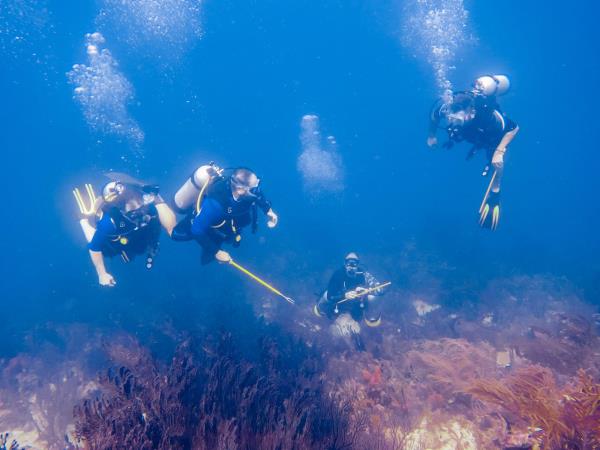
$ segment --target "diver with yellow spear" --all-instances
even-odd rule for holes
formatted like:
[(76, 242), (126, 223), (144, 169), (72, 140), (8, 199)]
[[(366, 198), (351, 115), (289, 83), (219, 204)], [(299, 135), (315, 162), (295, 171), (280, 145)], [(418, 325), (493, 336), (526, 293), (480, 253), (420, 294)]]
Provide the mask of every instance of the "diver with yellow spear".
[(358, 253), (350, 252), (345, 256), (344, 265), (333, 273), (327, 288), (318, 299), (313, 308), (314, 314), (318, 317), (326, 317), (333, 321), (331, 331), (334, 337), (351, 338), (358, 349), (362, 350), (363, 346), (359, 336), (361, 329), (359, 322), (363, 321), (366, 326), (371, 328), (378, 327), (381, 323), (381, 302), (379, 298), (384, 294), (384, 289), (389, 286), (392, 282), (379, 283), (374, 276), (361, 267)]
[(269, 284), (234, 261), (228, 252), (221, 248), (223, 244), (228, 243), (235, 247), (241, 244), (243, 228), (251, 226), (252, 232), (256, 232), (258, 224), (258, 208), (268, 217), (267, 226), (272, 229), (278, 224), (278, 218), (259, 186), (260, 180), (252, 170), (242, 167), (223, 169), (212, 163), (197, 168), (176, 193), (173, 200), (176, 211), (186, 216), (173, 228), (172, 239), (178, 241), (188, 241), (195, 240), (202, 248), (202, 264), (207, 264), (215, 260), (221, 263), (227, 263), (287, 301), (293, 303), (292, 299), (286, 296)]

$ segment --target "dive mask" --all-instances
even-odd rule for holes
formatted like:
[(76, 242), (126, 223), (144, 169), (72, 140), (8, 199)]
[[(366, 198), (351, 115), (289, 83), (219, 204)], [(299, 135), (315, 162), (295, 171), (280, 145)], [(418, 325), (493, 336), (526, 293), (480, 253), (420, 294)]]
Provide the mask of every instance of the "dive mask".
[(356, 260), (346, 260), (345, 264), (345, 268), (346, 272), (348, 275), (353, 276), (357, 274), (358, 270), (359, 262)]
[(456, 112), (448, 113), (447, 116), (448, 123), (452, 125), (452, 126), (459, 127), (464, 125), (464, 123), (468, 120), (467, 113), (463, 110), (461, 110)]
[(239, 191), (243, 191), (243, 196), (248, 197), (257, 197), (260, 191), (259, 188), (260, 179), (254, 176), (250, 181), (250, 183), (238, 180), (235, 176), (231, 178), (231, 185), (234, 190)]
[(124, 184), (118, 181), (111, 181), (104, 186), (102, 193), (103, 198), (105, 202), (109, 203), (113, 202), (120, 196), (124, 193), (126, 188)]

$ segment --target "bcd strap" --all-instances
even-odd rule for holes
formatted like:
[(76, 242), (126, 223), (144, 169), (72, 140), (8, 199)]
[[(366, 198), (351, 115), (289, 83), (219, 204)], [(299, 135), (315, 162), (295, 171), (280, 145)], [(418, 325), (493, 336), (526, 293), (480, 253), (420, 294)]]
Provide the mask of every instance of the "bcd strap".
[(251, 210), (251, 229), (253, 234), (257, 233), (258, 225), (258, 208), (256, 203), (253, 203)]

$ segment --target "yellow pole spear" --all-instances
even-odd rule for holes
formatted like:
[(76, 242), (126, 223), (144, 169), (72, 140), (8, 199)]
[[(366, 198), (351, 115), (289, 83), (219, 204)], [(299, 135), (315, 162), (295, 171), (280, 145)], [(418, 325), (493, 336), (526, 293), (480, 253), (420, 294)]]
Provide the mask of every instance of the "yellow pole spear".
[(240, 271), (268, 289), (272, 292), (281, 297), (290, 303), (295, 305), (295, 301), (291, 298), (285, 295), (265, 281), (260, 278), (237, 263), (230, 259), (229, 264), (236, 268), (236, 269)]
[(359, 298), (374, 292), (380, 289), (388, 286), (392, 284), (391, 282), (386, 282), (379, 285), (363, 290), (353, 298), (347, 298), (342, 300), (338, 302), (336, 302), (336, 304), (340, 304), (345, 302)]

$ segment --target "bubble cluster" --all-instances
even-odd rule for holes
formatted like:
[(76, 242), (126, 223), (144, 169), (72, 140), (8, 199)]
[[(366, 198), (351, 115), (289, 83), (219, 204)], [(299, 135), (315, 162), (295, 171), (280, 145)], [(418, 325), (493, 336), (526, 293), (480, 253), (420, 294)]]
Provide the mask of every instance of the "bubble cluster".
[(447, 95), (452, 89), (452, 84), (449, 78), (449, 73), (453, 69), (457, 52), (462, 48), (472, 43), (475, 39), (469, 25), (469, 14), (465, 7), (463, 0), (410, 0), (405, 3), (403, 33), (403, 43), (412, 51), (424, 58), (432, 67), (437, 86), (441, 95)]
[(97, 20), (97, 25), (102, 29), (109, 27), (117, 31), (117, 37), (122, 39), (139, 53), (164, 59), (178, 58), (189, 49), (198, 41), (202, 34), (201, 21), (201, 0), (99, 0), (101, 8)]
[(328, 136), (323, 146), (323, 140), (320, 132), (319, 119), (317, 115), (304, 115), (301, 121), (301, 131), (300, 138), (302, 147), (302, 151), (297, 161), (297, 166), (302, 176), (305, 188), (310, 194), (330, 193), (341, 192), (344, 188), (344, 174), (342, 160), (337, 150), (337, 144), (334, 136)]
[(126, 138), (133, 144), (138, 145), (144, 141), (144, 134), (137, 122), (130, 116), (126, 106), (134, 99), (133, 87), (119, 69), (118, 64), (108, 49), (104, 48), (105, 40), (102, 34), (96, 32), (91, 34), (86, 34), (86, 45), (88, 60), (88, 64), (75, 64), (72, 69), (67, 75), (69, 82), (74, 85), (74, 98), (81, 105), (86, 121), (93, 130)]
[(0, 0), (0, 51), (2, 55), (16, 59), (25, 59), (38, 64), (46, 64), (51, 44), (51, 39), (55, 33), (51, 15), (49, 11), (45, 0)]

